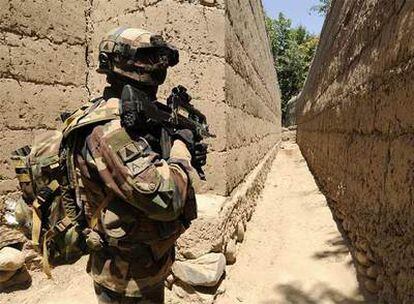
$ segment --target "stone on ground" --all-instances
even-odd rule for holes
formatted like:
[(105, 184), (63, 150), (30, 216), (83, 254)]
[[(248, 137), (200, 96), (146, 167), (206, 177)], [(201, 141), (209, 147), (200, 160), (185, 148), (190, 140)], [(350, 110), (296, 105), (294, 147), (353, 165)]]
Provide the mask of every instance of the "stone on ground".
[(27, 240), (27, 238), (19, 231), (17, 229), (11, 228), (5, 225), (0, 223), (0, 248), (4, 248), (4, 247), (18, 244), (20, 245), (24, 244)]
[(239, 222), (237, 226), (237, 241), (239, 242), (243, 242), (245, 234), (245, 228), (243, 222)]
[(0, 271), (0, 283), (2, 283), (7, 281), (17, 272), (15, 271)]
[(182, 281), (192, 286), (202, 286), (211, 287), (217, 285), (221, 278), (223, 274), (225, 269), (226, 259), (222, 253), (209, 253), (195, 260), (177, 261), (173, 264), (172, 270), (173, 274)]
[(225, 257), (226, 257), (227, 264), (234, 264), (236, 261), (237, 252), (237, 248), (236, 239), (231, 239), (228, 243), (226, 247)]
[(25, 262), (25, 258), (24, 254), (20, 251), (14, 248), (10, 247), (4, 247), (4, 248), (0, 250), (0, 271), (15, 271), (19, 269), (23, 266)]
[(31, 282), (31, 277), (26, 268), (27, 267), (23, 267), (16, 272), (15, 273), (11, 278), (4, 282), (0, 282), (0, 292), (2, 292), (11, 289), (15, 290), (20, 289), (24, 289), (29, 287)]

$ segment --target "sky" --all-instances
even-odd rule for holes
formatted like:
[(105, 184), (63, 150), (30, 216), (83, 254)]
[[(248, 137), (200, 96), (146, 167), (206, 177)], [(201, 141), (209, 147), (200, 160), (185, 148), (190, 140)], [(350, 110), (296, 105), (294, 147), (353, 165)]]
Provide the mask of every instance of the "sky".
[(314, 34), (319, 34), (322, 28), (324, 19), (314, 12), (310, 13), (310, 8), (315, 5), (320, 1), (317, 0), (262, 0), (263, 5), (266, 12), (271, 18), (276, 18), (280, 12), (292, 20), (293, 26), (304, 25), (308, 30), (310, 32)]

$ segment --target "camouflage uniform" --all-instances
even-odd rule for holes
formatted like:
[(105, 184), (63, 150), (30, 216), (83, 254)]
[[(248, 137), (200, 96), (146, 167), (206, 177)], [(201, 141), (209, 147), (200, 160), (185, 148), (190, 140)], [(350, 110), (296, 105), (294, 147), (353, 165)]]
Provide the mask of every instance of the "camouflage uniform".
[[(192, 189), (188, 173), (192, 170), (190, 165), (191, 157), (184, 143), (178, 140), (174, 141), (170, 161), (161, 160), (158, 154), (153, 151), (144, 137), (137, 134), (129, 134), (120, 124), (118, 108), (120, 101), (116, 98), (96, 102), (90, 113), (78, 120), (76, 119), (66, 128), (64, 135), (69, 136), (71, 130), (82, 124), (86, 125), (92, 121), (96, 121), (102, 114), (102, 122), (76, 137), (77, 144), (74, 150), (74, 164), (78, 175), (77, 182), (81, 198), (85, 207), (87, 220), (101, 245), (96, 251), (91, 251), (87, 270), (97, 284), (111, 291), (130, 297), (139, 297), (159, 287), (168, 273), (174, 257), (174, 243), (184, 229), (179, 217)], [(105, 122), (105, 115), (111, 120)]]
[[(120, 91), (126, 84), (136, 86), (154, 100), (158, 85), (164, 82), (167, 68), (178, 63), (178, 52), (158, 36), (144, 30), (129, 28), (119, 28), (110, 32), (100, 45), (99, 66), (98, 72), (106, 74), (111, 85), (102, 98), (89, 102), (67, 118), (62, 131), (47, 135), (31, 148), (18, 149), (13, 157), (16, 165), (16, 170), (26, 201), (33, 209), (33, 221), (32, 238), (36, 244), (43, 243), (44, 261), (47, 266), (49, 261), (73, 262), (85, 252), (85, 242), (90, 254), (87, 269), (94, 281), (96, 293), (100, 303), (164, 303), (164, 291), (163, 283), (170, 270), (174, 257), (174, 243), (196, 215), (196, 205), (192, 180), (193, 170), (191, 162), (201, 157), (201, 165), (205, 164), (205, 151), (192, 156), (186, 146), (193, 146), (186, 136), (177, 137), (173, 140), (169, 158), (162, 160), (160, 148), (149, 129), (139, 128), (132, 132), (122, 126)], [(45, 272), (50, 275), (50, 269), (46, 267)]]
[[(184, 142), (180, 140), (174, 140), (168, 161), (160, 158), (160, 151), (155, 150), (146, 138), (148, 134), (137, 132), (130, 132), (121, 126), (119, 94), (111, 94), (117, 97), (100, 99), (68, 120), (66, 128), (63, 133), (65, 138), (73, 142), (73, 172), (76, 172), (73, 182), (77, 184), (78, 196), (84, 206), (86, 218), (89, 227), (87, 241), (91, 250), (87, 270), (95, 282), (95, 290), (101, 303), (163, 303), (164, 288), (163, 281), (169, 273), (174, 257), (174, 243), (185, 228), (182, 219), (183, 208), (189, 204), (195, 205), (195, 198), (191, 180), (192, 173), (191, 156)], [(109, 42), (116, 40), (121, 43), (128, 42), (128, 50), (120, 49), (119, 52), (129, 52), (138, 45), (145, 48), (158, 43), (160, 38), (146, 31), (134, 29), (117, 29), (109, 34), (109, 40), (104, 39), (100, 47), (102, 55), (120, 46)], [(128, 70), (123, 76), (152, 85), (165, 81), (166, 63), (161, 70), (147, 67), (147, 62), (142, 61), (138, 69), (156, 71), (156, 75), (146, 73), (136, 74)], [(113, 59), (112, 70), (118, 75), (122, 75), (122, 59)]]

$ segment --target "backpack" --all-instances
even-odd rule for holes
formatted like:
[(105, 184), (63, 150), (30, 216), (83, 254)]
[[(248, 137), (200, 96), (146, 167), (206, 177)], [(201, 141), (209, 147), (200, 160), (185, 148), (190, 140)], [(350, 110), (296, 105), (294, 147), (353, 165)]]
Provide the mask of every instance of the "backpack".
[(51, 278), (51, 266), (67, 264), (72, 264), (88, 253), (85, 237), (82, 232), (87, 226), (85, 220), (83, 206), (79, 205), (76, 193), (77, 185), (77, 179), (73, 157), (73, 151), (77, 138), (77, 132), (82, 129), (91, 125), (111, 120), (117, 117), (118, 109), (105, 108), (94, 111), (105, 99), (98, 98), (88, 103), (64, 119), (63, 131), (48, 131), (35, 137), (32, 147), (26, 146), (13, 152), (11, 158), (15, 168), (16, 176), (19, 182), (24, 202), (31, 208), (31, 239), (33, 243), (43, 254), (43, 271)]
[(60, 155), (62, 136), (62, 132), (56, 131), (48, 131), (34, 138), (34, 145), (21, 148), (12, 153), (12, 158), (24, 201), (32, 209), (31, 228), (31, 239), (33, 243), (43, 254), (43, 270), (50, 278), (51, 274), (50, 266), (72, 263), (78, 260), (87, 251), (81, 226), (82, 220), (82, 209), (76, 205), (75, 196), (67, 181), (67, 169), (61, 164)]

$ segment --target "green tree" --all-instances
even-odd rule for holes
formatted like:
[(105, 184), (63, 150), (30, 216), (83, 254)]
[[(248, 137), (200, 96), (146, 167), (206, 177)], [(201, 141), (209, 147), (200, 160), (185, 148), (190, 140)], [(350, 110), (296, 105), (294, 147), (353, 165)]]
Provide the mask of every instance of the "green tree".
[(303, 86), (305, 80), (319, 40), (317, 36), (312, 35), (302, 26), (295, 28), (292, 27), (292, 22), (281, 13), (276, 20), (266, 17), (266, 25), (277, 72), (282, 96), (282, 123), (286, 121), (287, 102), (293, 97), (299, 94)]
[(317, 13), (322, 16), (326, 16), (328, 12), (332, 2), (332, 0), (319, 0), (320, 3), (319, 4), (312, 7), (311, 10), (312, 11)]

